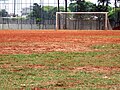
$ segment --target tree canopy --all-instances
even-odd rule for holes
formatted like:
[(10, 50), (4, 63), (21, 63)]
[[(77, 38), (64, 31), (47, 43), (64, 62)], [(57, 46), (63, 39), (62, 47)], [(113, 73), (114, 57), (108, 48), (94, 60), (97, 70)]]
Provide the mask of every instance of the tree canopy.
[[(34, 18), (36, 19), (36, 23), (38, 23), (44, 20), (52, 20), (50, 19), (55, 20), (57, 9), (57, 7), (51, 6), (42, 6), (36, 3), (34, 3), (33, 6), (33, 10), (30, 14), (29, 17)], [(65, 11), (63, 6), (60, 6), (60, 11), (63, 12)]]
[(90, 2), (80, 1), (75, 1), (77, 2), (70, 3), (69, 7), (70, 11), (75, 12), (87, 12), (94, 11), (92, 10), (96, 7), (95, 6), (94, 4)]
[[(69, 7), (71, 11), (74, 11), (79, 12), (77, 11), (82, 12), (87, 11), (88, 12), (92, 11), (97, 12), (108, 12), (109, 10), (109, 8), (110, 0), (98, 0), (98, 4), (94, 4), (90, 2), (83, 0), (70, 0), (71, 2), (69, 6)], [(75, 2), (72, 2), (73, 1)]]
[(8, 12), (4, 9), (3, 8), (0, 12), (0, 17), (7, 17), (8, 16)]
[[(110, 0), (98, 0), (98, 3), (96, 4), (93, 3), (88, 1), (82, 0), (70, 0), (71, 2), (68, 7), (67, 9), (72, 12), (109, 12), (109, 14), (108, 14), (110, 19), (113, 20), (111, 19), (115, 19), (116, 15), (112, 7), (108, 6), (110, 5)], [(30, 15), (30, 17), (31, 17), (35, 18), (37, 23), (38, 23), (43, 20), (47, 20), (51, 19), (54, 20), (56, 16), (56, 12), (59, 11), (56, 9), (59, 9), (55, 6), (42, 6), (36, 3), (34, 3), (33, 6), (33, 10)], [(60, 12), (64, 12), (65, 10), (66, 9), (62, 6), (60, 6)], [(119, 11), (120, 10), (117, 10), (117, 14)]]

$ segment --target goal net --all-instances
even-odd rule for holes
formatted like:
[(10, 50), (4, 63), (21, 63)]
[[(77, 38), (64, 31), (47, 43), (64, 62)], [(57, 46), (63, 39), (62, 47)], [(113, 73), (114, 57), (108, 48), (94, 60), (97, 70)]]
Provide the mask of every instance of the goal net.
[(108, 19), (107, 12), (57, 12), (56, 15), (56, 29), (66, 29), (71, 30), (69, 29), (74, 30), (107, 30), (108, 28)]

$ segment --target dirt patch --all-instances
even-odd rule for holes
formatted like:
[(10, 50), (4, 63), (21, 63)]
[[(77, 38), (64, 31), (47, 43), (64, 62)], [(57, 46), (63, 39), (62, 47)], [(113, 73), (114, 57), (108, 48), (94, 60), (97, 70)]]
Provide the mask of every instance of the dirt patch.
[[(55, 31), (51, 30), (47, 31), (31, 30), (1, 30), (0, 33), (0, 54), (22, 54), (39, 53), (43, 52), (60, 51), (66, 52), (83, 51), (91, 51), (91, 50), (90, 46), (93, 45), (107, 43), (120, 43), (120, 31), (69, 31), (71, 30), (65, 31)], [(115, 38), (112, 37), (114, 36)]]
[(39, 68), (44, 69), (45, 67), (45, 66), (37, 64), (35, 65), (28, 65), (24, 67), (30, 68), (34, 68), (38, 69)]
[(77, 67), (73, 69), (74, 72), (79, 71), (93, 72), (107, 73), (110, 72), (114, 71), (118, 71), (119, 72), (120, 71), (120, 67), (108, 67), (96, 66), (97, 67), (89, 66), (85, 66), (83, 67)]
[(36, 87), (34, 88), (30, 89), (32, 90), (49, 90), (47, 89), (46, 89)]
[(20, 72), (20, 71), (24, 69), (22, 68), (27, 68), (38, 69), (42, 69), (47, 68), (45, 66), (38, 64), (34, 64), (32, 65), (33, 64), (29, 65), (21, 66), (23, 65), (19, 66), (13, 66), (10, 64), (4, 64), (0, 66), (0, 68), (6, 69), (10, 69), (11, 72)]

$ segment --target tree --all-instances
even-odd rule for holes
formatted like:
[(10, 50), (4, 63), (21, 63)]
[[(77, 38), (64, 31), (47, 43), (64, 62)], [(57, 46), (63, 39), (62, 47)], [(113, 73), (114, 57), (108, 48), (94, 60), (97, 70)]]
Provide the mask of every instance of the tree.
[(41, 14), (45, 12), (43, 11), (41, 5), (39, 5), (36, 3), (34, 3), (33, 6), (33, 11), (30, 16), (30, 17), (34, 17), (36, 20), (37, 25), (42, 19), (43, 18), (43, 14)]
[(117, 6), (117, 0), (115, 0), (115, 9)]
[[(101, 12), (105, 12), (109, 11), (109, 8), (110, 0), (98, 0), (98, 5), (94, 4), (90, 2), (86, 2), (85, 0), (70, 0), (71, 2), (70, 7), (68, 7), (72, 10), (70, 11), (75, 11), (79, 12), (77, 11), (81, 12), (80, 11), (84, 12), (88, 11), (86, 12), (92, 11), (96, 12), (94, 11)], [(72, 3), (72, 1), (75, 1), (75, 3)]]
[[(98, 0), (98, 4), (102, 3), (103, 6), (108, 6), (109, 3), (110, 5), (110, 0)], [(106, 4), (105, 5), (105, 3), (106, 3)]]
[(65, 0), (65, 12), (67, 12), (67, 0)]
[[(56, 14), (57, 10), (58, 12), (57, 7), (51, 6), (42, 6), (36, 3), (34, 3), (33, 6), (33, 10), (30, 14), (30, 15), (27, 16), (31, 18), (31, 19), (35, 19), (36, 20), (36, 24), (45, 23), (44, 19), (45, 20), (55, 20), (56, 16)], [(63, 6), (60, 6), (59, 8), (61, 12), (64, 12), (65, 11)]]
[(98, 6), (96, 6), (96, 11), (104, 12), (108, 12), (109, 10), (109, 8), (110, 0), (98, 0)]
[(75, 12), (89, 12), (94, 10), (95, 9), (95, 5), (94, 4), (90, 2), (86, 2), (85, 0), (77, 0), (79, 1), (75, 0), (70, 0), (73, 1), (77, 1), (75, 2), (71, 2), (69, 6), (70, 11)]
[(7, 17), (8, 16), (8, 12), (4, 9), (3, 8), (0, 12), (0, 17)]
[(120, 0), (115, 0), (115, 6), (114, 13), (116, 14), (111, 15), (115, 17), (114, 19), (115, 21), (115, 26), (116, 26), (120, 25), (120, 7), (117, 6), (117, 1), (118, 1)]
[(44, 12), (45, 13), (42, 13), (44, 17), (42, 18), (45, 20), (49, 20), (54, 19), (57, 11), (57, 7), (51, 6), (43, 6), (42, 9)]

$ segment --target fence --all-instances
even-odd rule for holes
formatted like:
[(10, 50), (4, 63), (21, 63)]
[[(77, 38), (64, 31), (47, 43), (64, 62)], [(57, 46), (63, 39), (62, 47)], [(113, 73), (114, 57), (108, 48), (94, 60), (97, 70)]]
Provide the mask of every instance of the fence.
[[(56, 29), (56, 12), (63, 12), (67, 11), (67, 7), (66, 2), (67, 1), (67, 4), (71, 3), (70, 2), (70, 0), (5, 0), (0, 0), (0, 29)], [(79, 20), (81, 19), (78, 20), (74, 18), (70, 19), (66, 19), (67, 25), (66, 27), (69, 27), (70, 29), (104, 29), (103, 28), (101, 24), (100, 21), (94, 20), (91, 25), (90, 19), (89, 22), (83, 19)], [(84, 21), (86, 23), (88, 24), (84, 25)], [(95, 24), (97, 28), (94, 28)], [(81, 26), (80, 23), (82, 23), (83, 25)], [(85, 26), (85, 28), (83, 27), (83, 28), (81, 27), (83, 26)], [(104, 20), (103, 22), (102, 24), (104, 24)], [(60, 29), (65, 29), (63, 28), (62, 28)], [(69, 22), (69, 26), (68, 24)]]
[[(0, 0), (0, 29), (55, 29), (56, 21), (56, 13), (58, 10), (58, 0)], [(65, 1), (63, 0), (59, 0), (59, 4), (60, 8), (61, 8), (65, 10), (64, 5), (65, 7)]]

